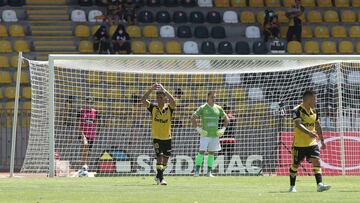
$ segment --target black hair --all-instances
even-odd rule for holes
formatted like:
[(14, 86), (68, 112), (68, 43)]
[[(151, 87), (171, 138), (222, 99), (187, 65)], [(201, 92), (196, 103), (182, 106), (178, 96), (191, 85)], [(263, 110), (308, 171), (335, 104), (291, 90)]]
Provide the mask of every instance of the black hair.
[(208, 97), (212, 94), (215, 94), (215, 91), (209, 91), (207, 95)]
[(163, 91), (156, 91), (156, 95), (160, 95), (161, 94), (165, 96), (165, 92)]
[(317, 94), (312, 90), (308, 90), (304, 91), (304, 92), (302, 96), (303, 100), (304, 99), (309, 96), (314, 96)]

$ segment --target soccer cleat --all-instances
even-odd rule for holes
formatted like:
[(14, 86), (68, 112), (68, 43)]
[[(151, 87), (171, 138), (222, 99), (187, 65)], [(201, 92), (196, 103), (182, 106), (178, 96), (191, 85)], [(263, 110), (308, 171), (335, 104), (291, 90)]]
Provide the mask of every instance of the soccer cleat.
[(206, 176), (209, 177), (215, 177), (212, 173), (211, 171), (208, 171)]
[(321, 192), (329, 190), (331, 187), (330, 185), (326, 185), (321, 183), (319, 184), (318, 185), (317, 192)]
[(200, 176), (199, 172), (200, 171), (196, 169), (194, 173), (194, 177), (199, 177)]
[(156, 177), (154, 178), (156, 179), (154, 179), (157, 185), (160, 185), (160, 179)]
[(167, 185), (167, 183), (164, 178), (160, 183), (160, 185)]
[(295, 186), (290, 186), (289, 192), (292, 193), (293, 193), (297, 192)]

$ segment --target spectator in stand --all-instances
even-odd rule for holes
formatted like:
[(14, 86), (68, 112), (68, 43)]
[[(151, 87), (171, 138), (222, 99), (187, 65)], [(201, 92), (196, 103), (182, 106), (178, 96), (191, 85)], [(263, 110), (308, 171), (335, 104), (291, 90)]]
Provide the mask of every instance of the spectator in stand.
[(279, 38), (280, 30), (280, 24), (278, 20), (278, 16), (274, 11), (270, 10), (265, 10), (265, 16), (263, 26), (264, 42), (266, 42), (270, 39), (269, 38), (277, 39)]
[(110, 54), (110, 49), (108, 35), (106, 27), (103, 25), (101, 25), (94, 35), (93, 37), (94, 39), (94, 49), (96, 53), (101, 54)]
[(130, 43), (130, 39), (129, 35), (126, 31), (124, 26), (120, 24), (117, 28), (112, 37), (113, 51), (114, 49), (115, 54), (120, 54), (124, 53), (129, 54), (131, 53)]
[(286, 15), (289, 19), (289, 26), (287, 34), (287, 41), (289, 42), (293, 40), (294, 34), (295, 36), (297, 41), (301, 42), (302, 26), (302, 22), (300, 18), (300, 17), (304, 12), (304, 8), (301, 4), (301, 0), (295, 0), (295, 5), (293, 8), (286, 12)]
[(123, 2), (120, 0), (109, 0), (108, 4), (107, 11), (108, 14), (107, 19), (111, 26), (112, 25), (116, 25), (120, 22), (123, 21), (124, 17), (124, 13), (125, 9)]
[(136, 24), (136, 20), (137, 18), (136, 13), (136, 9), (139, 7), (137, 3), (135, 2), (134, 4), (133, 0), (127, 0), (125, 4), (124, 13), (124, 21), (125, 21), (129, 24)]

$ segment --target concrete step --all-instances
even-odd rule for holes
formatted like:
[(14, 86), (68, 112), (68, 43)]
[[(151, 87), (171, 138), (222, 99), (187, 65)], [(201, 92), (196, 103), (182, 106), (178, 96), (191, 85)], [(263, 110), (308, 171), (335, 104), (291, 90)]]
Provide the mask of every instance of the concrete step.
[(48, 19), (55, 20), (69, 20), (69, 15), (67, 14), (29, 14), (28, 16), (28, 20), (50, 20)]
[(37, 51), (58, 51), (62, 52), (71, 51), (77, 51), (77, 47), (73, 45), (36, 45), (35, 47), (34, 45), (34, 50)]
[(66, 0), (26, 0), (26, 5), (65, 5), (67, 3)]
[(50, 36), (48, 35), (44, 36), (46, 35), (42, 36), (41, 35), (39, 36), (31, 36), (32, 39), (37, 40), (49, 40), (49, 39), (53, 40), (57, 40), (59, 41), (72, 39), (75, 37), (73, 36)]
[(32, 20), (34, 21), (29, 21), (30, 26), (47, 26), (49, 25), (64, 26), (66, 25), (71, 26), (72, 24), (73, 23), (69, 20), (35, 20), (37, 21)]
[(51, 40), (47, 39), (48, 40), (34, 40), (33, 43), (34, 46), (49, 45), (60, 45), (58, 44), (65, 45), (74, 45), (74, 41), (71, 40), (65, 41), (62, 40), (60, 41), (56, 39)]
[(73, 36), (73, 31), (71, 30), (32, 30), (31, 32), (32, 36), (57, 36), (61, 37), (66, 36)]
[(66, 9), (31, 9), (30, 11), (30, 9), (25, 12), (29, 15), (36, 15), (40, 14), (55, 15), (53, 14), (60, 15), (69, 15), (68, 10)]
[(50, 31), (59, 30), (66, 30), (68, 31), (73, 29), (74, 28), (70, 25), (52, 25), (54, 26), (48, 25), (31, 25), (30, 27), (31, 31), (41, 31), (52, 30)]

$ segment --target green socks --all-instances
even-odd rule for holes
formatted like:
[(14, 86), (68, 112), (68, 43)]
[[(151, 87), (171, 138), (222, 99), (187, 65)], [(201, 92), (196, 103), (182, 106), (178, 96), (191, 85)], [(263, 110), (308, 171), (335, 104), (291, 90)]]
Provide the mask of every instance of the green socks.
[(208, 167), (209, 171), (211, 171), (214, 163), (214, 155), (210, 154), (208, 156)]
[(203, 154), (198, 153), (196, 157), (196, 164), (195, 162), (196, 167), (200, 167), (199, 168), (201, 167), (203, 162), (204, 156)]

